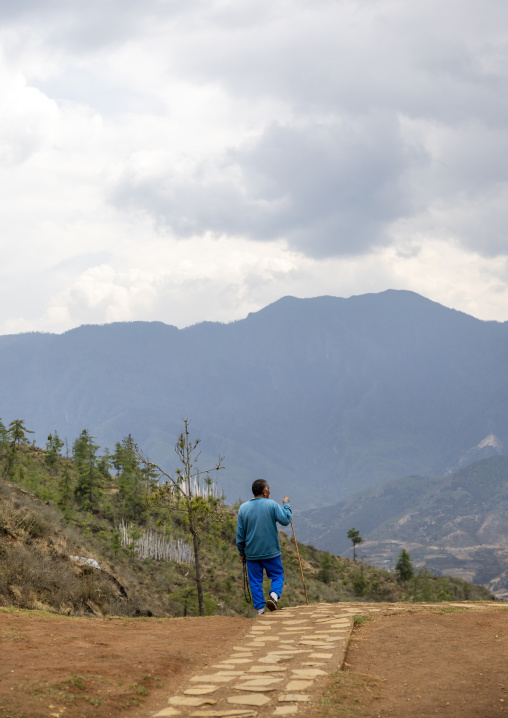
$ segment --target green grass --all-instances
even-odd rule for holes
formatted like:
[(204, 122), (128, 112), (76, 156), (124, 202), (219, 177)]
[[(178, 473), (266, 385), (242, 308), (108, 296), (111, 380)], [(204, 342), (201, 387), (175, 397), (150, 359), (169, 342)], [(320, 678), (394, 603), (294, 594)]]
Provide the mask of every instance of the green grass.
[(353, 616), (354, 626), (358, 626), (368, 621), (370, 621), (374, 619), (372, 617), (364, 616)]

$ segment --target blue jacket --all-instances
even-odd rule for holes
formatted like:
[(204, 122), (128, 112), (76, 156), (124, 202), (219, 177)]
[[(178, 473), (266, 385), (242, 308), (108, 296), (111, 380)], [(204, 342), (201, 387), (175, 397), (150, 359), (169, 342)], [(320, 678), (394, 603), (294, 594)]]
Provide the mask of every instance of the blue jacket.
[(281, 554), (278, 532), (276, 523), (286, 526), (292, 522), (292, 515), (290, 504), (286, 502), (282, 507), (273, 500), (260, 497), (256, 497), (242, 504), (238, 512), (236, 540), (238, 550), (241, 555), (245, 554), (248, 560), (260, 560), (273, 558)]

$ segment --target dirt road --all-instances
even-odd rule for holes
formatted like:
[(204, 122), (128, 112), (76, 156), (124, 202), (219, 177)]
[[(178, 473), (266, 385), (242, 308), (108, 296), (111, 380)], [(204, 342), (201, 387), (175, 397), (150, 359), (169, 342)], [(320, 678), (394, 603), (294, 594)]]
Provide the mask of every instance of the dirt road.
[[(0, 718), (98, 718), (128, 716), (136, 718), (151, 716), (168, 706), (168, 697), (176, 695), (193, 676), (226, 659), (262, 619), (221, 618), (151, 619), (89, 619), (42, 615), (36, 612), (0, 610)], [(484, 604), (413, 606), (405, 604), (345, 604), (350, 615), (358, 616), (346, 657), (346, 671), (333, 673), (319, 684), (319, 692), (312, 695), (312, 702), (297, 706), (298, 716), (424, 717), (438, 715), (453, 718), (488, 718), (508, 712), (508, 606)], [(261, 710), (263, 715), (270, 715), (270, 703)]]
[[(390, 615), (363, 624), (350, 641), (347, 657), (347, 671), (336, 679), (328, 693), (334, 704), (356, 710), (349, 714), (366, 718), (422, 718), (441, 716), (448, 718), (488, 718), (508, 714), (508, 607), (481, 610), (453, 608), (442, 604)], [(325, 712), (324, 715), (348, 715), (347, 713)]]

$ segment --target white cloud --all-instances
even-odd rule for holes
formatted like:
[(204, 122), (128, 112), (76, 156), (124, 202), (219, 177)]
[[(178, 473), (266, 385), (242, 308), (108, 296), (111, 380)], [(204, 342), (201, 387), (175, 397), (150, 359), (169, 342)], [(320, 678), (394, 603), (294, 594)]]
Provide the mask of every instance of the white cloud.
[(62, 330), (79, 323), (153, 318), (181, 325), (203, 319), (233, 320), (287, 293), (308, 296), (325, 293), (346, 295), (395, 287), (411, 289), (484, 318), (508, 319), (506, 284), (508, 171), (504, 159), (508, 146), (508, 6), (501, 0), (411, 3), (401, 0), (319, 0), (274, 0), (270, 3), (188, 0), (87, 2), (22, 0), (0, 7), (0, 69), (4, 78), (0, 103), (0, 216), (2, 259), (0, 266), (0, 332), (33, 329)]
[[(58, 114), (58, 110), (55, 103), (38, 90), (27, 86), (22, 76), (16, 74), (11, 76), (7, 75), (0, 98), (0, 167), (11, 168), (26, 161), (36, 153), (41, 151), (51, 143), (53, 135), (53, 131)], [(0, 62), (0, 72), (5, 71)]]

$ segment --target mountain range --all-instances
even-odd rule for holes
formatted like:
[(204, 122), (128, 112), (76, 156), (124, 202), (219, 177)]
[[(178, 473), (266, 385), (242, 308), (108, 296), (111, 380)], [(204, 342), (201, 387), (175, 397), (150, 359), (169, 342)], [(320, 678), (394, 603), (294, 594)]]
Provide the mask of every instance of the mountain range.
[[(191, 432), (202, 440), (200, 467), (214, 466), (220, 454), (227, 469), (218, 476), (228, 499), (249, 498), (251, 481), (262, 476), (270, 481), (273, 499), (289, 494), (297, 510), (337, 503), (363, 488), (378, 486), (405, 475), (437, 477), (485, 457), (501, 455), (508, 444), (508, 323), (484, 322), (409, 292), (393, 290), (343, 299), (327, 296), (310, 299), (284, 298), (231, 324), (205, 322), (183, 329), (157, 322), (133, 322), (83, 326), (61, 334), (30, 333), (0, 337), (0, 415), (5, 423), (22, 417), (40, 444), (55, 428), (70, 445), (85, 427), (104, 449), (130, 433), (148, 457), (170, 470), (177, 466), (173, 448), (185, 418), (191, 419)], [(422, 491), (432, 480), (422, 479)]]
[(301, 540), (333, 553), (352, 557), (352, 545), (346, 536), (349, 529), (356, 528), (365, 542), (357, 547), (357, 553), (379, 567), (393, 568), (402, 548), (408, 550), (416, 565), (424, 565), (434, 572), (458, 577), (484, 585), (500, 597), (508, 600), (508, 526), (506, 519), (508, 508), (508, 456), (497, 456), (478, 461), (457, 471), (438, 478), (412, 476), (388, 482), (384, 485), (364, 490), (335, 505), (305, 511), (294, 518)]

